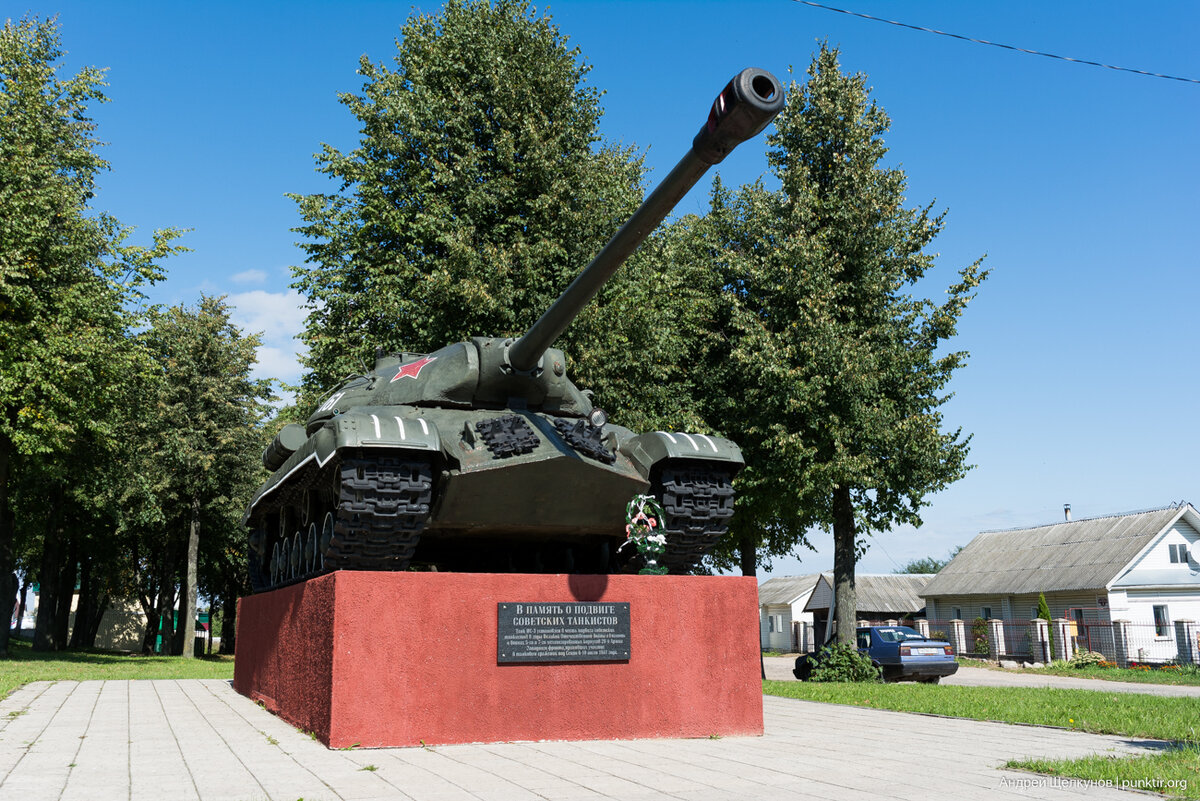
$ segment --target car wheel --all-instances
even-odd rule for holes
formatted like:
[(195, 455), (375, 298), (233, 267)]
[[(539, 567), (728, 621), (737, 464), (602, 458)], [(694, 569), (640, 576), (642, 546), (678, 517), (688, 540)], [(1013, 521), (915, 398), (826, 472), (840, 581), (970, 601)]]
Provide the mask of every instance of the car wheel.
[(806, 656), (799, 656), (796, 661), (793, 673), (797, 680), (804, 681), (808, 681), (811, 677), (813, 666), (811, 659)]
[(935, 684), (939, 684), (940, 680), (940, 676), (931, 676), (927, 677), (924, 677), (920, 680), (924, 683)]

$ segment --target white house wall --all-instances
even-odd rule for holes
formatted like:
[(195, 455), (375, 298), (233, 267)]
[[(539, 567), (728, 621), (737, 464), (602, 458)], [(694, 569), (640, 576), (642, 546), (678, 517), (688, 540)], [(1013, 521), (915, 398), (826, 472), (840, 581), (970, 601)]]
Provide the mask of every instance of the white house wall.
[(760, 640), (762, 647), (774, 650), (787, 651), (791, 650), (792, 640), (792, 607), (784, 604), (773, 604), (760, 606)]
[(1186, 571), (1188, 566), (1170, 561), (1170, 544), (1186, 544), (1189, 552), (1189, 566), (1194, 570), (1197, 566), (1197, 559), (1200, 555), (1200, 533), (1184, 520), (1180, 519), (1167, 531), (1157, 539), (1141, 554), (1133, 562), (1128, 571), (1121, 574), (1121, 584), (1138, 584), (1138, 573), (1145, 571), (1176, 570)]
[[(1174, 636), (1174, 620), (1200, 621), (1200, 598), (1194, 590), (1140, 590), (1130, 589), (1125, 594), (1126, 598), (1122, 608), (1113, 610), (1113, 619), (1130, 620), (1129, 633), (1131, 658), (1150, 661), (1170, 661), (1177, 657), (1178, 651)], [(1167, 619), (1170, 624), (1164, 636), (1155, 636), (1153, 608), (1157, 605), (1167, 606)]]

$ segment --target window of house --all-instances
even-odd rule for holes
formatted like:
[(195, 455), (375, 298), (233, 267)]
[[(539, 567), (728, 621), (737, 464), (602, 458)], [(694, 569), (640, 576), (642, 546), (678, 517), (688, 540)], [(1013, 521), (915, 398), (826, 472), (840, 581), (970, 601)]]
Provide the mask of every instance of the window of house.
[(957, 620), (961, 620), (962, 618), (961, 608), (957, 607), (953, 607), (953, 612), (952, 619)]
[(1186, 564), (1188, 561), (1188, 550), (1186, 542), (1178, 544), (1169, 544), (1170, 563), (1181, 563)]
[(981, 607), (980, 616), (985, 620), (992, 620), (992, 607)]
[(1030, 614), (1030, 620), (1034, 620), (1038, 618), (1038, 609), (1036, 606), (1032, 606)]
[(775, 625), (775, 615), (767, 615), (768, 628), (768, 632), (773, 634), (776, 630)]
[(1164, 637), (1169, 636), (1169, 621), (1166, 605), (1154, 605), (1153, 611), (1155, 630), (1155, 636), (1160, 637)]

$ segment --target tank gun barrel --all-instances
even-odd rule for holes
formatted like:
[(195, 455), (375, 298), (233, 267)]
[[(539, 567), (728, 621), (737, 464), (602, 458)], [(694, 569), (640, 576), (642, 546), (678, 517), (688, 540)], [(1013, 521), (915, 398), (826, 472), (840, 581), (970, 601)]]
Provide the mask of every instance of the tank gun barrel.
[(507, 351), (507, 363), (518, 372), (533, 371), (544, 353), (582, 310), (600, 288), (662, 221), (710, 167), (718, 163), (739, 144), (761, 132), (784, 107), (784, 93), (777, 79), (763, 69), (747, 68), (734, 77), (715, 99), (706, 122), (694, 139), (691, 148), (666, 177), (646, 198), (630, 218), (616, 233), (592, 261), (522, 337), (510, 345)]

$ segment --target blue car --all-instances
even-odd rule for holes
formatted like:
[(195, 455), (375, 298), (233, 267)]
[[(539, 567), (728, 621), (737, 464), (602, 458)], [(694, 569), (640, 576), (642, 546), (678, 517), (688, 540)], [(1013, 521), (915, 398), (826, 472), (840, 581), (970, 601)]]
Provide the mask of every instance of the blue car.
[[(858, 628), (856, 632), (858, 650), (871, 658), (872, 662), (880, 671), (884, 681), (912, 680), (937, 684), (941, 677), (951, 675), (958, 670), (952, 646), (944, 640), (929, 639), (916, 630), (906, 626), (871, 626)], [(820, 657), (819, 652), (798, 657), (793, 672), (798, 680), (808, 680)]]

